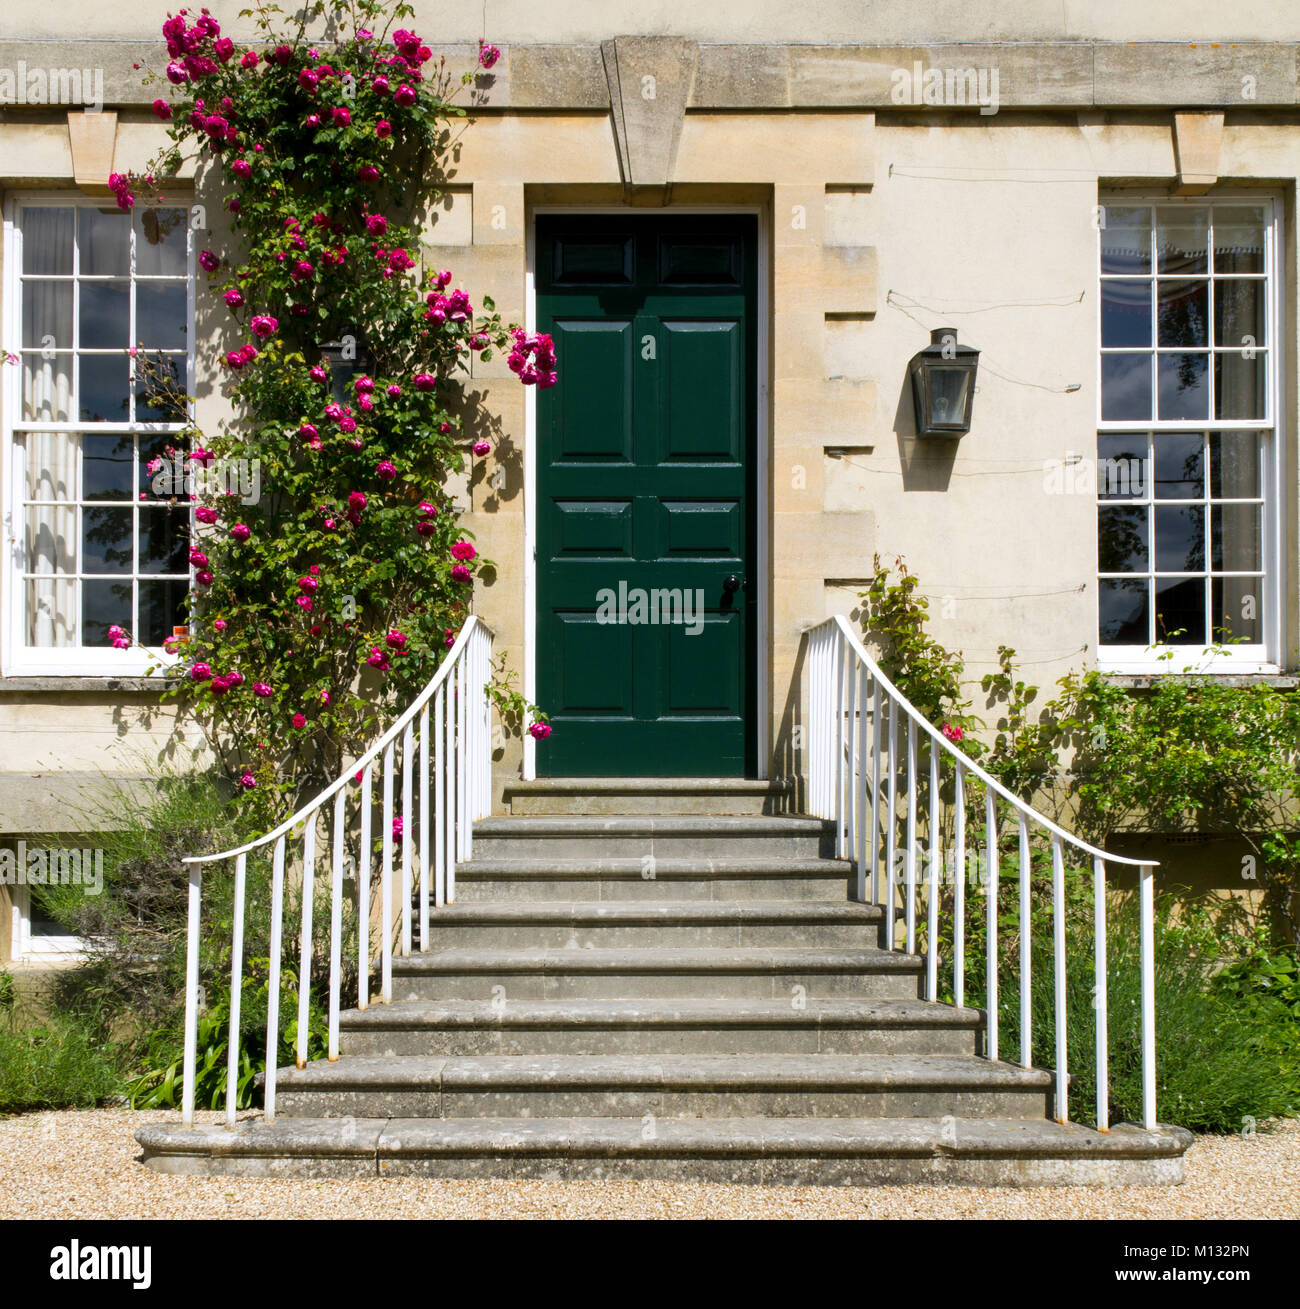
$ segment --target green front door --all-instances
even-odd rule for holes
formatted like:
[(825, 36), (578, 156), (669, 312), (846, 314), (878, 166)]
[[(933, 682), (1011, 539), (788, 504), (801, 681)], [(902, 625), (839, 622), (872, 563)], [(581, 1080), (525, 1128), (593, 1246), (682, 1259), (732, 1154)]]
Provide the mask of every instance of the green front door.
[(753, 216), (539, 216), (537, 230), (537, 328), (555, 337), (560, 381), (538, 395), (537, 635), (538, 701), (550, 718), (554, 733), (537, 752), (538, 773), (555, 776), (752, 776), (756, 761), (753, 695), (756, 641), (755, 496), (757, 241)]

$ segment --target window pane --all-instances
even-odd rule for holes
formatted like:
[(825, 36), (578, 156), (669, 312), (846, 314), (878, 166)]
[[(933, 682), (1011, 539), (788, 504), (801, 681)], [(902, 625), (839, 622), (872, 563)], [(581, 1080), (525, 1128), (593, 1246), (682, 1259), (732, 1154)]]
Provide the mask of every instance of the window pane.
[(1159, 398), (1159, 416), (1162, 420), (1179, 419), (1205, 419), (1209, 412), (1208, 354), (1181, 353), (1160, 355), (1157, 362)]
[(1253, 432), (1212, 432), (1209, 439), (1210, 483), (1211, 495), (1216, 498), (1256, 498), (1262, 495), (1260, 438)]
[(1157, 433), (1154, 439), (1154, 496), (1160, 499), (1199, 499), (1205, 496), (1204, 441), (1201, 433)]
[(189, 574), (188, 546), (183, 533), (188, 520), (188, 509), (175, 509), (160, 506), (142, 509), (139, 518), (139, 561), (138, 568), (141, 573), (158, 573)]
[(1149, 493), (1147, 458), (1148, 439), (1146, 433), (1107, 433), (1098, 436), (1098, 457), (1097, 484), (1099, 499), (1125, 499), (1142, 498)]
[(1101, 644), (1108, 644), (1144, 647), (1149, 644), (1149, 584), (1146, 579), (1104, 579), (1099, 582), (1099, 636)]
[(1153, 510), (1155, 537), (1155, 572), (1186, 572), (1203, 571), (1205, 567), (1204, 507), (1200, 505), (1178, 506), (1157, 505)]
[(1222, 419), (1260, 419), (1266, 417), (1268, 411), (1266, 387), (1267, 367), (1267, 352), (1257, 352), (1254, 358), (1246, 358), (1239, 352), (1233, 351), (1215, 354), (1215, 396), (1214, 417)]
[(1151, 415), (1151, 356), (1146, 354), (1109, 354), (1102, 357), (1102, 416), (1104, 420), (1150, 419)]
[(1262, 598), (1264, 579), (1260, 577), (1212, 579), (1212, 639), (1222, 641), (1241, 639), (1253, 644), (1260, 644), (1263, 640), (1263, 611)]
[(1126, 207), (1107, 204), (1101, 209), (1105, 224), (1101, 231), (1101, 268), (1103, 273), (1136, 274), (1151, 272), (1151, 210), (1147, 207)]
[(1252, 572), (1262, 569), (1262, 506), (1245, 504), (1213, 505), (1211, 512), (1211, 565), (1213, 569), (1233, 572)]
[(22, 346), (44, 351), (51, 349), (71, 350), (73, 344), (73, 282), (41, 282), (29, 281), (22, 284)]
[(1157, 303), (1158, 345), (1165, 347), (1203, 347), (1208, 345), (1208, 307), (1209, 283), (1204, 281), (1187, 281), (1162, 279), (1157, 282)]
[(1204, 644), (1207, 640), (1204, 578), (1157, 578), (1155, 582), (1155, 612), (1157, 640), (1161, 643), (1188, 644)]
[(82, 498), (86, 500), (130, 500), (132, 493), (133, 469), (133, 439), (130, 434), (86, 435), (82, 437)]
[(1265, 206), (1244, 206), (1216, 207), (1214, 213), (1215, 272), (1220, 273), (1263, 273), (1264, 266)]
[(76, 645), (76, 582), (43, 578), (25, 583), (25, 645), (47, 649)]
[(69, 207), (28, 206), (22, 210), (23, 273), (38, 275), (70, 275), (73, 270), (73, 247), (74, 209)]
[(129, 274), (129, 237), (131, 225), (129, 215), (115, 208), (106, 210), (83, 208), (79, 212), (79, 271), (84, 276), (107, 276), (124, 277)]
[(132, 510), (128, 508), (104, 507), (87, 507), (82, 510), (82, 571), (88, 573), (130, 573), (132, 565)]
[(1214, 281), (1214, 316), (1216, 345), (1248, 350), (1267, 344), (1265, 333), (1265, 284), (1264, 280), (1229, 279)]
[(1099, 507), (1099, 571), (1106, 573), (1144, 572), (1148, 569), (1149, 549), (1148, 508), (1144, 506), (1106, 506)]
[(139, 584), (139, 600), (140, 606), (137, 639), (150, 646), (159, 646), (173, 635), (173, 629), (187, 623), (185, 602), (189, 587), (188, 580), (148, 580)]
[(88, 646), (111, 646), (107, 628), (116, 624), (130, 631), (133, 627), (132, 616), (132, 584), (130, 580), (120, 582), (101, 580), (87, 580), (82, 582), (82, 644)]
[(76, 495), (77, 443), (75, 436), (65, 433), (28, 433), (23, 439), (26, 452), (26, 479), (25, 498), (34, 501), (71, 501)]
[(129, 282), (84, 282), (80, 284), (80, 347), (87, 349), (126, 349), (130, 344), (129, 297)]
[(148, 349), (185, 349), (187, 337), (187, 289), (185, 283), (151, 283), (146, 282), (136, 285), (136, 342)]
[(1158, 261), (1158, 272), (1163, 273), (1204, 273), (1208, 271), (1207, 245), (1209, 221), (1208, 208), (1183, 206), (1162, 207), (1156, 210)]
[(124, 353), (120, 355), (81, 355), (79, 359), (80, 379), (80, 393), (79, 414), (82, 422), (128, 421), (129, 357)]
[(138, 276), (185, 276), (187, 272), (186, 246), (187, 236), (187, 211), (183, 209), (145, 209), (141, 214), (141, 225), (136, 254), (136, 270)]
[(44, 358), (41, 354), (24, 353), (23, 358), (23, 401), (22, 410), (24, 420), (38, 422), (70, 422), (72, 410), (72, 356), (67, 354)]
[(1102, 347), (1150, 347), (1152, 343), (1151, 283), (1147, 281), (1104, 281), (1102, 285)]
[(154, 352), (147, 355), (137, 355), (134, 361), (136, 381), (136, 422), (183, 422), (187, 416), (186, 377), (186, 356)]
[(140, 434), (139, 439), (138, 493), (145, 493), (147, 498), (169, 499), (187, 494), (184, 482), (185, 472), (183, 457), (176, 453), (173, 444), (175, 436), (160, 434)]
[(40, 575), (71, 574), (76, 573), (76, 510), (74, 505), (60, 506), (33, 506), (25, 510), (26, 528), (24, 571)]

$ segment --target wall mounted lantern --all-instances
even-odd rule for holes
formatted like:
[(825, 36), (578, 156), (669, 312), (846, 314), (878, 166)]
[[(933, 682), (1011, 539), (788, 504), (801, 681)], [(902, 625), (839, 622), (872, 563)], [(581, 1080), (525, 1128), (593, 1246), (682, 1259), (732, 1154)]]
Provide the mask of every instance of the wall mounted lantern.
[(969, 431), (979, 354), (978, 350), (958, 343), (955, 327), (932, 328), (930, 344), (913, 356), (909, 364), (917, 435), (957, 437)]

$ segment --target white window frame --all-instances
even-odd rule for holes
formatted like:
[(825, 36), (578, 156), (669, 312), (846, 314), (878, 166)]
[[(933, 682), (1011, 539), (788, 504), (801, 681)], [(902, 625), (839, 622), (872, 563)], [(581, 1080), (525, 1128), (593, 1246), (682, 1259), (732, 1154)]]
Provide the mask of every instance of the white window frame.
[(12, 885), (11, 937), (13, 962), (32, 962), (44, 960), (76, 960), (87, 957), (87, 942), (81, 938), (73, 935), (33, 936), (31, 930), (30, 893), (27, 885)]
[[(1153, 675), (1198, 672), (1225, 674), (1274, 674), (1281, 673), (1285, 606), (1283, 532), (1287, 509), (1283, 502), (1282, 450), (1285, 437), (1282, 379), (1286, 342), (1281, 290), (1281, 240), (1284, 206), (1273, 192), (1223, 190), (1200, 196), (1179, 197), (1161, 193), (1114, 191), (1101, 193), (1100, 209), (1148, 205), (1162, 208), (1259, 204), (1267, 208), (1264, 246), (1265, 338), (1269, 370), (1266, 398), (1269, 412), (1265, 420), (1102, 420), (1101, 227), (1097, 237), (1096, 272), (1098, 299), (1096, 350), (1096, 433), (1242, 431), (1259, 432), (1261, 440), (1263, 609), (1262, 642), (1216, 647), (1194, 644), (1139, 647), (1100, 644), (1100, 597), (1094, 602), (1099, 672), (1126, 675)], [(1149, 276), (1159, 276), (1154, 266)]]
[[(157, 647), (119, 650), (108, 647), (34, 647), (25, 645), (26, 624), (22, 578), (24, 555), (23, 495), (26, 484), (26, 451), (16, 432), (34, 431), (156, 434), (180, 431), (182, 425), (158, 423), (81, 423), (74, 418), (65, 423), (30, 423), (21, 419), (22, 385), (19, 370), (6, 368), (0, 412), (0, 524), (8, 547), (0, 574), (0, 676), (135, 677), (158, 674), (179, 657)], [(0, 348), (21, 354), (21, 300), (22, 232), (18, 217), (20, 209), (47, 207), (105, 208), (105, 200), (70, 191), (17, 192), (6, 199), (3, 227), (3, 297), (0, 303)], [(195, 390), (195, 237), (192, 224), (187, 223), (187, 313), (189, 328), (185, 389), (192, 395)], [(186, 196), (167, 202), (165, 208), (188, 208)]]

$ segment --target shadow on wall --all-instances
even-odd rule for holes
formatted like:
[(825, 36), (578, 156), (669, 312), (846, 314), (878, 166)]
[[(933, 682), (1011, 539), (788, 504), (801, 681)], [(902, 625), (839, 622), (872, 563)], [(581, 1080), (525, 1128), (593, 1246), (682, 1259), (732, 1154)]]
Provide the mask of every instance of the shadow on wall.
[(897, 445), (904, 492), (943, 492), (949, 489), (953, 467), (961, 438), (917, 436), (910, 378), (905, 371), (897, 399), (893, 425)]
[(807, 785), (803, 772), (806, 755), (806, 732), (802, 696), (808, 639), (806, 632), (801, 641), (789, 682), (786, 700), (774, 739), (769, 773), (773, 778), (786, 780), (791, 788), (779, 797), (774, 797), (766, 803), (774, 808), (780, 806), (787, 812), (806, 813)]

